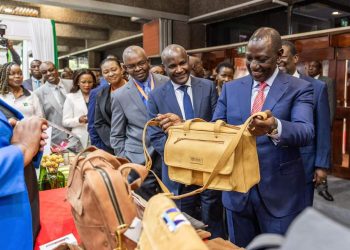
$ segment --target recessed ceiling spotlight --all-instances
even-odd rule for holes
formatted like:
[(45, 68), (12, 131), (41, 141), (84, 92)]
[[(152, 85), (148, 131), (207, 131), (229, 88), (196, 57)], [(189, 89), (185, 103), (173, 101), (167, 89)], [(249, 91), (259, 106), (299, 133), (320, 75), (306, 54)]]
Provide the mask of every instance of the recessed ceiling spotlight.
[(337, 11), (333, 11), (332, 14), (333, 15), (340, 15), (341, 13)]
[(2, 10), (6, 13), (12, 13), (13, 11), (13, 9), (8, 7), (6, 8), (5, 8)]

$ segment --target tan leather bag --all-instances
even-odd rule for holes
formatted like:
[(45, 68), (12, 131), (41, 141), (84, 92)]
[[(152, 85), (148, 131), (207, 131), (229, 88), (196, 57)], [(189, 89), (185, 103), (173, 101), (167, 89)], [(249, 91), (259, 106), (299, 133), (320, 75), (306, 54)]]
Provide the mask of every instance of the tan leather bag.
[(149, 200), (145, 210), (142, 222), (143, 228), (137, 248), (139, 250), (178, 250), (182, 249), (191, 250), (208, 250), (208, 248), (198, 235), (195, 230), (180, 211), (177, 208), (174, 202), (165, 194), (157, 194)]
[[(72, 212), (75, 224), (83, 244), (84, 249), (115, 249), (119, 250), (130, 249), (134, 249), (137, 245), (123, 235), (137, 214), (136, 206), (131, 195), (131, 190), (139, 187), (148, 173), (144, 166), (129, 163), (126, 159), (117, 158), (102, 150), (97, 149), (94, 147), (90, 147), (78, 155), (70, 169), (68, 181), (68, 200), (72, 207)], [(129, 185), (127, 181), (127, 176), (133, 168), (141, 177)]]
[[(220, 119), (214, 123), (205, 121), (200, 119), (187, 120), (182, 124), (170, 127), (164, 151), (164, 159), (165, 163), (168, 167), (169, 178), (174, 181), (188, 185), (198, 185), (202, 187), (187, 194), (180, 195), (172, 198), (179, 199), (204, 191), (207, 188), (216, 190), (246, 192), (260, 181), (259, 163), (256, 146), (256, 138), (250, 134), (247, 128), (254, 117), (259, 116), (266, 120), (267, 115), (263, 112), (258, 112), (247, 119), (243, 125), (237, 126), (229, 125)], [(144, 149), (147, 161), (146, 165), (149, 169), (151, 160), (146, 149)], [(145, 131), (147, 126), (158, 125), (155, 120), (151, 120), (146, 124)]]

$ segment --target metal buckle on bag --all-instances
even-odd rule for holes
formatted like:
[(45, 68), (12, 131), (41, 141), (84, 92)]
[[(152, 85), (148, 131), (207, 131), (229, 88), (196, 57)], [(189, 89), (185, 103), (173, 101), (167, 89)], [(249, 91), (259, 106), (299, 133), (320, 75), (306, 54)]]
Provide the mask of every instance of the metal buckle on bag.
[(116, 234), (117, 246), (114, 250), (125, 250), (127, 249), (123, 247), (122, 238), (122, 234), (121, 230), (127, 229), (128, 227), (128, 225), (127, 224), (123, 224), (119, 226), (118, 227), (115, 233)]

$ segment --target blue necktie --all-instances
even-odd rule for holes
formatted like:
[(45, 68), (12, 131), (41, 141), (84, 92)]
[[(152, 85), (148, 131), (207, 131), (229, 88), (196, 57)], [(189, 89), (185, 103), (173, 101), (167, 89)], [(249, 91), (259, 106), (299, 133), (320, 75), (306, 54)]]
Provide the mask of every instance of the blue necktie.
[[(151, 93), (151, 88), (149, 86), (148, 82), (145, 82), (143, 85), (143, 89), (146, 95), (149, 96), (150, 91)], [(142, 98), (145, 105), (147, 106), (147, 102), (146, 98), (142, 97), (144, 98)]]
[(35, 80), (35, 89), (39, 88), (40, 86), (40, 80)]
[(187, 90), (188, 86), (184, 85), (183, 85), (178, 88), (178, 89), (182, 91), (183, 91), (184, 94), (183, 99), (183, 103), (185, 115), (185, 119), (187, 120), (195, 118), (194, 117), (194, 111), (192, 105), (191, 99), (187, 92)]

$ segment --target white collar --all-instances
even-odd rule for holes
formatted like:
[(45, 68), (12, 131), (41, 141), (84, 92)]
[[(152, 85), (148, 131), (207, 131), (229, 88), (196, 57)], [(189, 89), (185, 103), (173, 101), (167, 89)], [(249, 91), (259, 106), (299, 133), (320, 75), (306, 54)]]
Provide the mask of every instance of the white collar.
[(314, 79), (319, 79), (320, 75), (321, 74), (319, 74), (315, 76)]
[[(273, 83), (279, 72), (279, 70), (277, 66), (273, 74), (268, 79), (264, 81), (269, 87), (271, 87)], [(253, 88), (254, 88), (260, 84), (260, 82), (259, 81), (255, 81), (254, 79)]]
[(293, 75), (294, 77), (299, 78), (300, 78), (300, 75), (297, 70), (296, 70)]
[(176, 90), (182, 86), (185, 85), (189, 87), (191, 87), (191, 77), (190, 75), (186, 83), (182, 85), (175, 83), (172, 81), (171, 82), (175, 90)]

